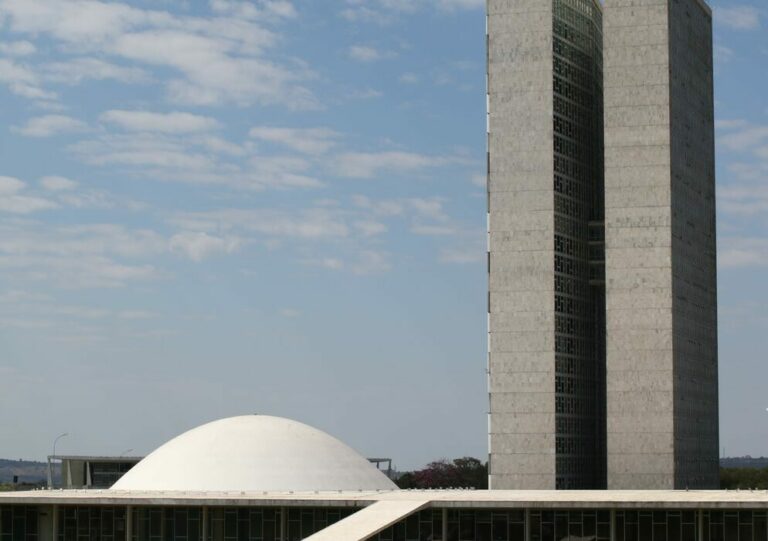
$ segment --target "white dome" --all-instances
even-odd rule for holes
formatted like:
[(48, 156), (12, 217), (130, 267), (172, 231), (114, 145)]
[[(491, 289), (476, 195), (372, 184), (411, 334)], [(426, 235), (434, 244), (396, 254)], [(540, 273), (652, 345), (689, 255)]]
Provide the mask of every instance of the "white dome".
[(390, 490), (398, 488), (389, 479), (365, 458), (343, 443), (324, 432), (292, 420), (262, 415), (250, 415), (218, 420), (191, 430), (171, 440), (149, 455), (128, 472), (113, 486), (112, 490), (163, 491), (219, 491), (223, 492), (373, 490)]

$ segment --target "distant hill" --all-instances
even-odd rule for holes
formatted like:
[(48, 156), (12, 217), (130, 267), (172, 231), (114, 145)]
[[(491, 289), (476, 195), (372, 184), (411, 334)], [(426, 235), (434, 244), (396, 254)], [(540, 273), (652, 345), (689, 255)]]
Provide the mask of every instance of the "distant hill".
[[(0, 459), (0, 483), (12, 483), (14, 476), (18, 476), (19, 483), (45, 483), (47, 479), (47, 463), (33, 461)], [(54, 476), (58, 476), (58, 469), (55, 464)]]

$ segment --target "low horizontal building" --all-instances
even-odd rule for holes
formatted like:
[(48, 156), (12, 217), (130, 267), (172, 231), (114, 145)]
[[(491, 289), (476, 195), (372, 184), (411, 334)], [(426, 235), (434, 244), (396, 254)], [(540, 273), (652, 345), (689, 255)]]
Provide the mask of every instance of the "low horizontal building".
[(768, 491), (553, 491), (399, 490), (376, 467), (344, 444), (322, 432), (293, 421), (266, 416), (248, 416), (218, 421), (183, 434), (148, 456), (109, 490), (65, 490), (0, 493), (0, 541), (299, 541), (553, 541), (768, 541)]
[[(121, 477), (142, 460), (142, 457), (128, 457), (122, 456), (118, 457), (98, 456), (68, 456), (50, 455), (48, 459), (48, 488), (58, 486), (65, 489), (74, 489), (109, 488), (117, 482)], [(54, 471), (53, 464), (60, 463), (58, 470), (61, 478), (57, 484), (54, 480)]]

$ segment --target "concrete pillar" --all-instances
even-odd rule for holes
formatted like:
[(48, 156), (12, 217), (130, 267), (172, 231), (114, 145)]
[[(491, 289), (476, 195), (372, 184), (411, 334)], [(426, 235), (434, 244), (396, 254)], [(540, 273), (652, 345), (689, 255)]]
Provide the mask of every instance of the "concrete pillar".
[(280, 535), (279, 537), (280, 541), (286, 541), (287, 533), (287, 515), (285, 507), (281, 507), (280, 512), (280, 526), (279, 531)]
[(52, 539), (55, 540), (54, 533), (54, 519), (53, 515), (54, 513), (53, 506), (44, 506), (42, 505), (37, 507), (37, 523), (39, 539), (44, 540)]
[(210, 541), (223, 541), (224, 537), (223, 510), (221, 507), (216, 507), (209, 511), (209, 521), (212, 521), (212, 533)]
[(52, 523), (51, 530), (52, 534), (51, 537), (52, 541), (58, 541), (59, 521), (59, 505), (53, 505), (51, 513), (52, 517)]
[(448, 541), (448, 512), (447, 508), (442, 510), (442, 535), (441, 537), (442, 541)]
[(698, 541), (704, 541), (705, 538), (704, 533), (703, 509), (699, 509), (697, 512), (697, 537)]
[(132, 517), (133, 515), (133, 511), (132, 506), (127, 506), (126, 508), (125, 521), (126, 519), (125, 529), (126, 541), (132, 541), (133, 533), (133, 521)]
[(202, 507), (202, 513), (201, 536), (201, 541), (208, 541), (208, 507)]
[(525, 541), (531, 541), (531, 516), (530, 509), (526, 509), (525, 512)]
[(616, 541), (617, 536), (616, 527), (616, 510), (613, 508), (610, 512), (610, 541)]

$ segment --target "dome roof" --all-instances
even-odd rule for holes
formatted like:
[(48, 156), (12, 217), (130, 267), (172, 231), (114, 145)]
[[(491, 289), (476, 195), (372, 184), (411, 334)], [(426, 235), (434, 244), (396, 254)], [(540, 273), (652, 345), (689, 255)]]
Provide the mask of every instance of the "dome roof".
[(249, 415), (215, 421), (191, 430), (171, 440), (149, 455), (128, 472), (113, 486), (112, 490), (165, 491), (221, 491), (226, 492), (372, 490), (390, 490), (398, 488), (389, 479), (365, 458), (343, 443), (324, 432), (295, 421), (271, 416)]

